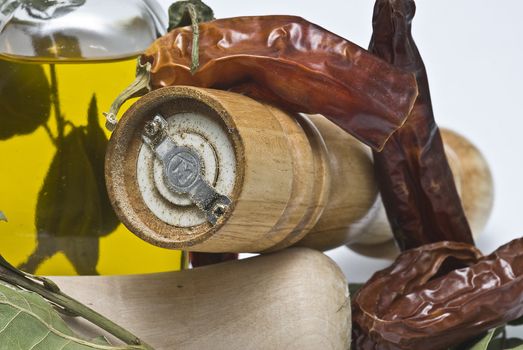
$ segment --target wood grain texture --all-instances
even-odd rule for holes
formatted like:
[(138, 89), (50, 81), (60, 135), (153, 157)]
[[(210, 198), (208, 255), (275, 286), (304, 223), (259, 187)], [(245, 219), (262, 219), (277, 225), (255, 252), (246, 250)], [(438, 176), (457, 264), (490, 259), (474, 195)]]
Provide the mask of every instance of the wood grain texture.
[[(477, 147), (463, 136), (449, 129), (441, 128), (440, 130), (444, 145), (446, 154), (466, 216), (475, 239), (481, 234), (486, 226), (492, 210), (494, 198), (494, 185), (492, 175), (488, 163)], [(351, 249), (363, 255), (374, 257), (393, 259), (400, 253), (394, 242), (392, 233), (380, 197), (376, 205), (377, 209), (373, 218), (348, 244)]]
[(281, 252), (189, 270), (149, 275), (60, 277), (52, 277), (64, 292), (72, 296), (132, 331), (158, 350), (173, 349), (349, 349), (351, 320), (350, 301), (346, 280), (338, 266), (322, 253), (304, 248), (291, 248)]
[[(106, 176), (110, 197), (118, 215), (130, 230), (146, 241), (163, 247), (212, 252), (255, 252), (274, 251), (293, 245), (314, 229), (314, 238), (300, 244), (319, 249), (328, 249), (344, 244), (352, 232), (352, 224), (363, 218), (376, 199), (377, 191), (372, 179), (372, 164), (368, 149), (333, 123), (321, 116), (291, 115), (271, 106), (238, 94), (217, 90), (178, 86), (155, 90), (142, 98), (126, 112), (112, 136), (109, 144), (106, 161)], [(163, 222), (148, 209), (136, 184), (136, 166), (143, 124), (158, 112), (165, 115), (193, 110), (220, 118), (228, 131), (236, 154), (237, 175), (232, 208), (215, 227), (207, 223), (191, 228), (176, 227)]]
[(296, 115), (291, 116), (277, 108), (267, 105), (267, 107), (283, 127), (287, 138), (292, 161), (293, 174), (292, 183), (292, 192), (288, 203), (278, 222), (268, 234), (273, 237), (275, 232), (281, 232), (278, 239), (273, 240), (274, 244), (266, 251), (275, 251), (292, 245), (307, 235), (322, 215), (327, 205), (329, 189), (331, 185), (330, 178), (330, 170), (327, 157), (327, 151), (322, 138), (314, 124), (306, 116)]
[[(296, 245), (325, 250), (348, 244), (358, 251), (375, 252), (368, 245), (391, 243), (392, 235), (377, 188), (370, 149), (329, 120), (320, 115), (291, 114), (236, 93), (202, 88), (176, 86), (159, 89), (147, 94), (127, 111), (111, 137), (106, 158), (106, 176), (110, 197), (118, 215), (127, 227), (144, 240), (162, 247), (204, 252), (269, 252)], [(203, 113), (220, 121), (226, 129), (235, 152), (236, 162), (236, 180), (232, 197), (233, 206), (214, 227), (207, 222), (193, 227), (179, 227), (167, 224), (154, 215), (145, 204), (136, 182), (137, 153), (142, 143), (140, 135), (145, 122), (157, 112), (167, 115), (189, 111)], [(446, 150), (467, 215), (475, 232), (482, 231), (492, 206), (493, 186), (488, 166), (477, 149), (463, 138), (449, 131), (442, 131), (447, 143)], [(380, 254), (380, 248), (374, 254)]]
[[(494, 199), (494, 185), (493, 178), (488, 163), (478, 148), (463, 136), (449, 129), (441, 129), (442, 136), (445, 147), (453, 152), (457, 161), (450, 163), (453, 175), (459, 177), (458, 188), (465, 213), (471, 227), (473, 235), (476, 237), (483, 231), (488, 221), (493, 207)], [(457, 163), (455, 166), (451, 163)]]
[(358, 236), (361, 230), (369, 224), (369, 220), (374, 218), (373, 214), (378, 198), (378, 190), (375, 182), (370, 149), (321, 115), (312, 115), (307, 117), (318, 130), (317, 137), (321, 140), (315, 140), (311, 137), (311, 143), (324, 142), (324, 153), (329, 171), (329, 184), (325, 194), (327, 199), (325, 208), (321, 216), (309, 233), (296, 244), (322, 250), (328, 250), (342, 245), (352, 240), (354, 236)]

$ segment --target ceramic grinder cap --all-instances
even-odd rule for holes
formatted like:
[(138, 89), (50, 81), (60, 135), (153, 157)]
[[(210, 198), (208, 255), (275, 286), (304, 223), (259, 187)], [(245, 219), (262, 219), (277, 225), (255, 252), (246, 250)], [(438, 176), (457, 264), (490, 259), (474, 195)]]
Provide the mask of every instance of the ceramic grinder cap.
[(183, 88), (172, 94), (173, 89), (161, 89), (148, 94), (132, 106), (121, 119), (111, 138), (106, 159), (106, 176), (109, 193), (118, 214), (129, 229), (140, 237), (156, 245), (172, 248), (188, 247), (206, 237), (219, 227), (232, 210), (238, 176), (234, 135), (230, 131), (232, 126), (228, 125), (227, 118), (219, 108), (213, 109), (212, 105), (187, 94)]

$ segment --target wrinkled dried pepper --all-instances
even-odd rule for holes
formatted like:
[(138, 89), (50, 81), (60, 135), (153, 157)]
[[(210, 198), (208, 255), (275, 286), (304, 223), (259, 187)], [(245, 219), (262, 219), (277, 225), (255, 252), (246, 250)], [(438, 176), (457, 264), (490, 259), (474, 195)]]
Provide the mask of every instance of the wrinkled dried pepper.
[(373, 18), (373, 34), (369, 48), (369, 51), (402, 69), (416, 74), (419, 92), (414, 107), (403, 128), (393, 135), (381, 153), (374, 152), (376, 176), (388, 217), (396, 240), (401, 250), (412, 248), (428, 243), (446, 240), (473, 243), (473, 238), (458, 195), (451, 170), (448, 164), (439, 130), (434, 120), (427, 76), (422, 59), (411, 34), (411, 25), (415, 10), (414, 0), (376, 0)]
[(191, 27), (177, 28), (157, 40), (149, 47), (141, 58), (142, 63), (148, 62), (152, 64), (150, 79), (151, 88), (175, 85), (188, 85), (221, 89), (230, 89), (263, 99), (294, 112), (321, 113), (363, 142), (375, 149), (381, 149), (386, 141), (404, 122), (412, 107), (417, 94), (417, 88), (414, 76), (395, 67), (377, 58), (358, 46), (320, 27), (294, 16), (260, 16), (256, 17), (238, 17), (207, 22), (199, 25), (199, 68), (191, 75), (192, 32)]
[(191, 264), (193, 268), (211, 265), (233, 260), (238, 260), (238, 253), (213, 253), (193, 252), (189, 252), (189, 259)]
[(353, 299), (353, 349), (360, 350), (425, 349), (446, 349), (523, 315), (523, 238), (519, 238), (501, 247), (485, 258), (473, 245), (455, 242), (438, 242), (403, 252), (391, 266), (374, 274), (368, 282), (357, 292)]

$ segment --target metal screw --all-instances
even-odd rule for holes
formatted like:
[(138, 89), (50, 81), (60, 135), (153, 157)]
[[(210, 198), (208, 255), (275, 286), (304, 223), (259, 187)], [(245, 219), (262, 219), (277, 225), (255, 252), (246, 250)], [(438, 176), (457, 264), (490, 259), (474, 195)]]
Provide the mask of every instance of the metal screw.
[(227, 210), (227, 206), (221, 203), (217, 203), (219, 204), (215, 204), (212, 210), (214, 214), (218, 217), (222, 216), (225, 212)]
[(150, 137), (153, 137), (159, 132), (160, 128), (158, 121), (154, 120), (150, 121), (149, 121), (145, 124), (144, 129), (145, 134)]

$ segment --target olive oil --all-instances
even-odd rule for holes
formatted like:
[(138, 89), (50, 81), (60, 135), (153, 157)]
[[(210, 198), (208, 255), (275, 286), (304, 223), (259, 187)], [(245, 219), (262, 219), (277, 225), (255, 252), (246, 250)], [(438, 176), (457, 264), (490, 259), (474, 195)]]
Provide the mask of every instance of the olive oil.
[[(134, 79), (135, 57), (121, 61), (68, 63), (30, 63), (0, 60), (0, 210), (4, 212), (9, 222), (0, 224), (0, 240), (1, 254), (13, 264), (34, 273), (47, 275), (148, 273), (180, 269), (181, 253), (177, 251), (162, 249), (142, 241), (117, 222), (106, 197), (103, 175), (103, 163), (105, 140), (111, 134), (105, 130), (102, 112), (107, 110), (115, 97)], [(132, 101), (122, 107), (122, 113)]]

